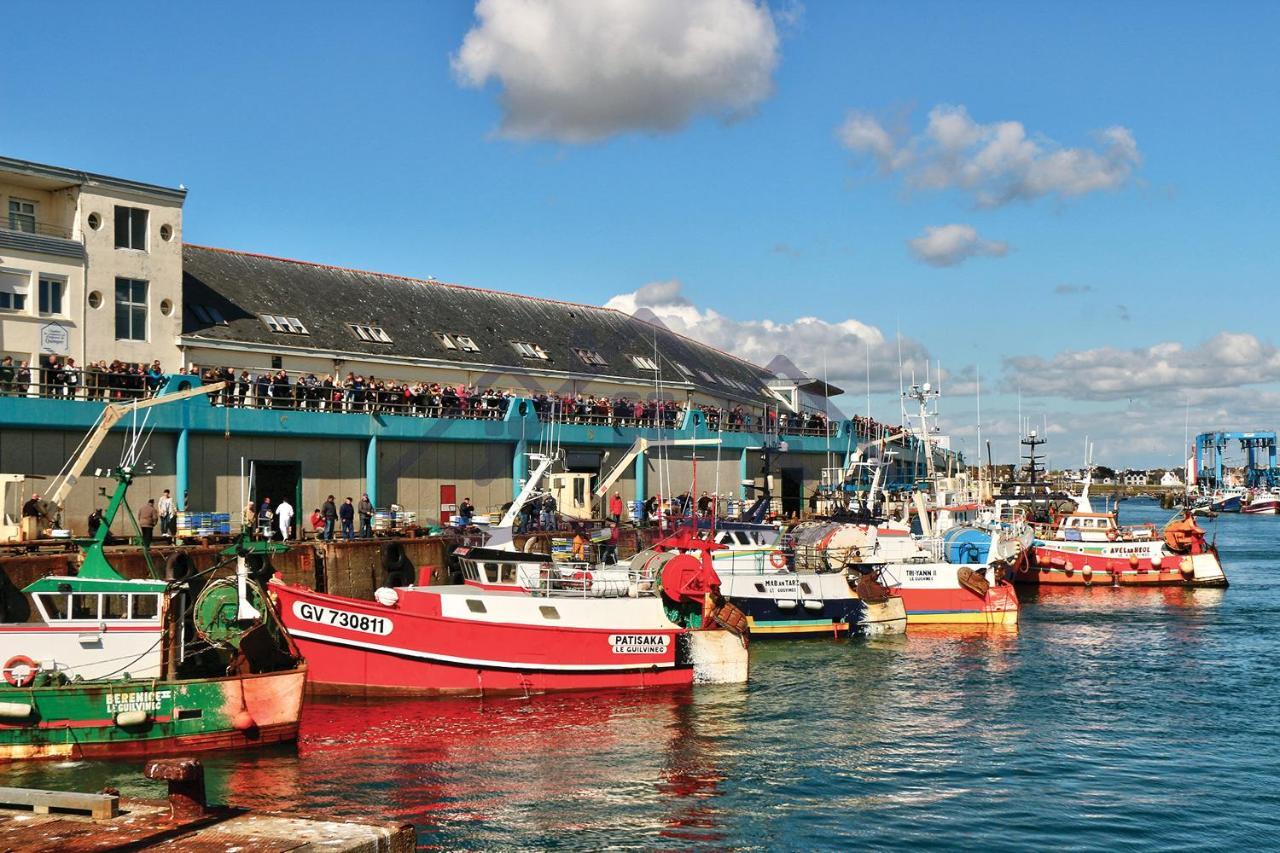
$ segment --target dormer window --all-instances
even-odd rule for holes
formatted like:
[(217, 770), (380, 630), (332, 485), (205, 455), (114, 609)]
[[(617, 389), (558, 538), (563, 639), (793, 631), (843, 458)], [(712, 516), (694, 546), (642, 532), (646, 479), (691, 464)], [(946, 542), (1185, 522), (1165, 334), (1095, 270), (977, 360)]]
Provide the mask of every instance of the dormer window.
[(512, 346), (522, 357), (543, 360), (547, 360), (550, 358), (543, 348), (538, 345), (525, 342), (512, 342)]
[(597, 351), (581, 348), (574, 347), (573, 350), (584, 364), (591, 366), (607, 366), (607, 362)]
[(284, 334), (309, 335), (309, 331), (298, 318), (279, 315), (268, 315), (264, 314), (259, 316), (263, 323), (273, 332)]
[(646, 356), (631, 356), (630, 358), (636, 367), (647, 370), (658, 370), (659, 366), (654, 360)]
[(392, 340), (388, 334), (380, 327), (368, 325), (356, 324), (347, 324), (349, 329), (359, 338), (363, 341), (370, 342), (391, 344)]

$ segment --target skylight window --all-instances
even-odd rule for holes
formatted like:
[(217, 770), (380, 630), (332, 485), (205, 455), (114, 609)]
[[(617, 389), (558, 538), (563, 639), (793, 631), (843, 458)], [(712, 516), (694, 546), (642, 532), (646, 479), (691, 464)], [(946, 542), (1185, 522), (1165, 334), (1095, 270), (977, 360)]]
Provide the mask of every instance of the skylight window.
[(715, 381), (714, 377), (705, 370), (699, 369), (698, 372), (707, 382), (713, 382)]
[(681, 363), (674, 363), (681, 373), (688, 377), (692, 377), (693, 375), (692, 371), (688, 367)]
[(453, 337), (459, 349), (468, 352), (479, 352), (480, 348), (474, 342), (471, 337), (457, 334), (456, 333)]
[(607, 362), (599, 353), (593, 350), (575, 347), (573, 350), (584, 363), (591, 366), (606, 366)]
[(190, 306), (195, 315), (200, 322), (209, 324), (228, 325), (227, 322), (218, 309), (212, 306), (192, 303)]
[(658, 370), (659, 368), (658, 364), (651, 358), (644, 356), (631, 356), (631, 359), (636, 366), (642, 369), (651, 370)]
[(228, 325), (227, 321), (216, 307), (212, 306), (205, 306), (205, 310), (212, 319), (214, 323), (221, 325)]
[(196, 304), (191, 305), (193, 312), (199, 321), (205, 323), (209, 324), (213, 323), (212, 317), (208, 313), (202, 305)]
[(269, 329), (274, 332), (286, 334), (309, 335), (309, 331), (298, 318), (279, 315), (264, 315), (260, 315), (260, 318)]
[(348, 328), (358, 337), (365, 342), (392, 343), (392, 339), (381, 327), (358, 324), (348, 324)]
[(512, 342), (512, 345), (519, 354), (523, 357), (544, 360), (549, 360), (548, 354), (538, 345), (525, 342)]
[(450, 335), (445, 333), (437, 332), (434, 334), (437, 340), (445, 349), (456, 350), (458, 347)]

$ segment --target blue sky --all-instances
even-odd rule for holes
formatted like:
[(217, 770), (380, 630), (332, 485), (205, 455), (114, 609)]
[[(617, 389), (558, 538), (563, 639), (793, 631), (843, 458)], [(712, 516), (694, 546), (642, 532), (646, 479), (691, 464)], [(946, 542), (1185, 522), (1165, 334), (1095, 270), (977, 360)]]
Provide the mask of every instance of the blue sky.
[[(202, 243), (602, 304), (664, 281), (671, 324), (760, 361), (771, 346), (850, 388), (849, 408), (862, 408), (861, 347), (875, 337), (876, 412), (896, 418), (896, 329), (917, 359), (940, 359), (949, 376), (943, 427), (973, 450), (973, 369), (983, 375), (983, 429), (1001, 457), (1012, 454), (1019, 386), (1024, 413), (1050, 423), (1054, 461), (1077, 462), (1085, 433), (1095, 441), (1099, 460), (1116, 466), (1175, 464), (1189, 405), (1192, 427), (1275, 428), (1280, 404), (1280, 356), (1274, 347), (1280, 74), (1273, 53), (1280, 12), (1275, 4), (776, 3), (760, 8), (745, 0), (699, 0), (685, 4), (569, 3), (540, 42), (504, 0), (469, 2), (334, 4), (82, 4), (55, 14), (35, 3), (6, 9), (10, 31), (48, 34), (10, 41), (0, 93), (0, 153), (189, 188), (184, 237)], [(1137, 150), (1109, 186), (1075, 194), (1028, 194), (993, 207), (956, 182), (930, 190), (911, 166), (893, 170), (838, 135), (852, 112), (894, 133), (898, 150), (926, 144), (926, 122), (937, 107), (962, 108), (977, 128), (1017, 121), (1042, 152), (1102, 152), (1099, 132), (1124, 127)], [(632, 46), (688, 34), (698, 5), (724, 42), (677, 79), (647, 79), (643, 49), (634, 60), (599, 34), (623, 31)], [(971, 227), (984, 250), (949, 267), (921, 262), (906, 242), (947, 224)], [(450, 67), (469, 34), (501, 55), (485, 66)], [(591, 142), (557, 118), (563, 110), (594, 128)], [(522, 96), (521, 88), (552, 77), (561, 88)], [(486, 76), (482, 85), (466, 85), (465, 70)]]

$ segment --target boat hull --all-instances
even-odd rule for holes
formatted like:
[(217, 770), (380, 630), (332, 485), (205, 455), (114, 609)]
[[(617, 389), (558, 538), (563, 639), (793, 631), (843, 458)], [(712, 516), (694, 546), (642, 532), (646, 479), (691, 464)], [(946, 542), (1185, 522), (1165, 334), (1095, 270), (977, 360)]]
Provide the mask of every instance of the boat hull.
[(1020, 608), (1015, 589), (1006, 581), (997, 578), (991, 584), (983, 596), (959, 584), (958, 571), (961, 567), (948, 563), (892, 565), (885, 568), (886, 581), (892, 593), (901, 597), (906, 611), (908, 625), (977, 625), (1014, 626), (1018, 624)]
[[(630, 598), (593, 599), (465, 594), (436, 595), (427, 590), (405, 593), (424, 609), (391, 608), (373, 602), (329, 596), (299, 587), (276, 584), (281, 618), (308, 663), (310, 691), (351, 695), (472, 695), (672, 686), (746, 680), (747, 653), (740, 638), (721, 630), (689, 631), (665, 620), (659, 600)], [(342, 624), (371, 625), (375, 619), (380, 633), (345, 629)], [(485, 610), (450, 612), (463, 602), (478, 602)]]
[(784, 638), (852, 635), (871, 636), (905, 632), (906, 627), (905, 612), (897, 598), (883, 603), (865, 603), (851, 588), (844, 573), (795, 573), (779, 571), (767, 573), (720, 574), (722, 594), (746, 614), (753, 637)]
[(1228, 582), (1215, 550), (1193, 555), (1167, 553), (1160, 541), (1139, 545), (1128, 543), (1039, 543), (1033, 548), (1031, 564), (1014, 574), (1014, 583), (1030, 585), (1090, 586), (1104, 585), (1134, 586), (1226, 587)]
[(1244, 514), (1261, 515), (1273, 515), (1280, 514), (1280, 499), (1255, 499), (1254, 501), (1242, 506), (1241, 511)]
[[(36, 759), (79, 760), (83, 759), (143, 757), (253, 747), (296, 740), (306, 677), (306, 666), (280, 672), (206, 679), (99, 682), (0, 691), (0, 752), (0, 761)], [(24, 719), (12, 715), (23, 704), (33, 709)], [(145, 720), (133, 724), (124, 715), (145, 713)]]

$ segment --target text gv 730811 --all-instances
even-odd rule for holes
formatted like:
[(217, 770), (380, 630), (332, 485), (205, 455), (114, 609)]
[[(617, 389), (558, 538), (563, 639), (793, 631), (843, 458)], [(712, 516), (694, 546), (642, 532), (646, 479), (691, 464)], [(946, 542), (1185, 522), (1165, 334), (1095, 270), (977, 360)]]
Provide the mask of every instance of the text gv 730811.
[(331, 608), (299, 601), (295, 601), (292, 606), (293, 613), (298, 619), (323, 625), (330, 625), (348, 630), (383, 636), (391, 634), (393, 626), (390, 619)]

